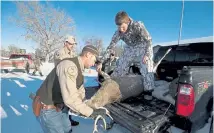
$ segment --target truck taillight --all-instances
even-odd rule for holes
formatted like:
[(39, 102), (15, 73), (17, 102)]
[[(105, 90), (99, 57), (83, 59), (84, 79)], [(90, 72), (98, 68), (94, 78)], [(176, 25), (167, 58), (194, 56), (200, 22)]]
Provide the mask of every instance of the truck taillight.
[(195, 104), (194, 98), (195, 98), (194, 94), (194, 90), (192, 86), (190, 85), (180, 85), (178, 89), (177, 102), (177, 110), (176, 114), (181, 116), (185, 116), (186, 117), (191, 115), (194, 110)]

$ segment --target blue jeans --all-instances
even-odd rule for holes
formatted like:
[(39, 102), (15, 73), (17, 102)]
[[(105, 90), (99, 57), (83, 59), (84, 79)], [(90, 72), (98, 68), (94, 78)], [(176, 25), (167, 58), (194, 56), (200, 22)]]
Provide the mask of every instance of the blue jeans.
[(65, 107), (62, 111), (58, 112), (54, 109), (44, 110), (42, 109), (39, 117), (37, 117), (37, 119), (39, 122), (44, 132), (45, 133), (70, 133), (72, 132), (71, 125), (71, 124), (68, 118), (69, 118), (68, 111), (67, 107), (66, 109)]

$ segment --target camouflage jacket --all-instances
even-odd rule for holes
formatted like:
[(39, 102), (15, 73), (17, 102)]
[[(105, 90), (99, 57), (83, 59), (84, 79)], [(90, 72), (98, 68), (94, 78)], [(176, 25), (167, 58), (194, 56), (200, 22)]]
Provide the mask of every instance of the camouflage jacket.
[(144, 25), (141, 21), (133, 21), (131, 18), (131, 21), (126, 32), (124, 33), (122, 33), (118, 30), (115, 32), (113, 36), (110, 44), (107, 49), (113, 49), (116, 45), (119, 40), (123, 40), (127, 45), (131, 46), (142, 45), (146, 45), (145, 47), (146, 55), (150, 54), (148, 48), (151, 47), (152, 43), (152, 39), (149, 33), (146, 29)]

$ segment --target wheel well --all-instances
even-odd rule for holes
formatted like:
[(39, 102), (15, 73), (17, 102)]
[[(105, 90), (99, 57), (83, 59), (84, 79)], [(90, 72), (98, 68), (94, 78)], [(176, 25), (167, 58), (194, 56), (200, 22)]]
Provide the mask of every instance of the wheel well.
[(207, 104), (207, 108), (206, 106), (207, 112), (209, 112), (210, 113), (213, 109), (213, 97), (211, 97)]

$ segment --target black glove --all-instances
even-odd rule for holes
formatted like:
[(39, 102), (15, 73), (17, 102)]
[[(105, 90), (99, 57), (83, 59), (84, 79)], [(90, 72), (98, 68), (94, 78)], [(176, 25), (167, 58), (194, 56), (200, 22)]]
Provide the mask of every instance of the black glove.
[(99, 115), (104, 116), (106, 115), (106, 110), (104, 109), (97, 109), (95, 110), (94, 110), (92, 114), (89, 116), (94, 119)]
[(154, 89), (150, 90), (144, 90), (143, 94), (146, 95), (152, 96), (152, 91), (153, 93)]
[(100, 60), (96, 60), (95, 64), (98, 64), (103, 62), (99, 59)]

